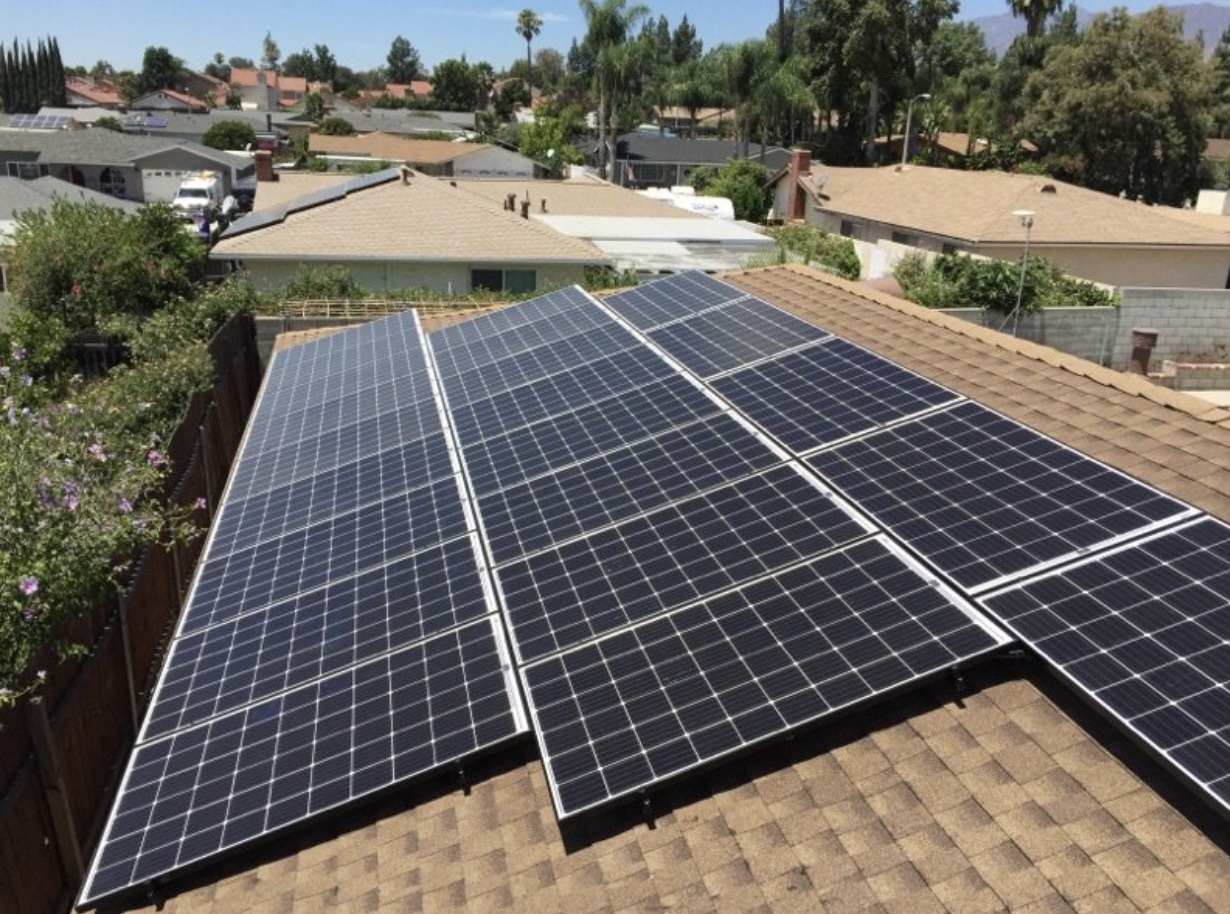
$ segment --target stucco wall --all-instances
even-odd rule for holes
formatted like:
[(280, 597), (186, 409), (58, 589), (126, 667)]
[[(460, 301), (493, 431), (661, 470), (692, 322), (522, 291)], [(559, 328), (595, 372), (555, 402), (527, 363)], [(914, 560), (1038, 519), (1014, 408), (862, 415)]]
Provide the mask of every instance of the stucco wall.
[(532, 265), (467, 262), (449, 263), (377, 262), (354, 261), (343, 263), (253, 260), (243, 264), (258, 291), (268, 291), (278, 288), (294, 277), (302, 267), (342, 266), (349, 269), (358, 284), (370, 291), (377, 292), (407, 289), (424, 289), (444, 295), (464, 295), (471, 293), (470, 274), (471, 269), (536, 269), (538, 288), (563, 286), (582, 282), (585, 268), (581, 265)]
[[(1123, 287), (1214, 289), (1225, 289), (1230, 271), (1230, 250), (1172, 249), (1161, 248), (1099, 249), (1087, 246), (1058, 247), (1034, 246), (1030, 251), (1044, 257), (1072, 276)], [(1017, 262), (1021, 253), (1020, 247), (1003, 247), (979, 246), (979, 254)]]

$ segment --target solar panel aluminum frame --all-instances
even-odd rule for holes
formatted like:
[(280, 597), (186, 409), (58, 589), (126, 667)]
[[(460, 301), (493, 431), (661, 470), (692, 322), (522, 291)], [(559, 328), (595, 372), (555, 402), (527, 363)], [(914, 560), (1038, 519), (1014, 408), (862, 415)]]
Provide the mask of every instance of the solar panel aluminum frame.
[[(1220, 815), (1230, 822), (1230, 802), (1207, 789), (1206, 785), (1150, 738), (1069, 672), (1066, 666), (1062, 666), (1032, 648), (1030, 640), (1022, 637), (1016, 626), (1005, 620), (997, 623), (1038, 656), (1046, 666), (1071, 692), (1123, 733), (1139, 748), (1210, 805)], [(1049, 569), (1012, 582), (991, 592), (981, 593), (976, 599), (982, 612), (996, 620), (998, 614), (983, 604), (988, 600), (1054, 576), (1078, 569), (1083, 566), (1102, 561), (1114, 555), (1199, 525), (1212, 519), (1207, 515), (1200, 513), (1176, 524), (1078, 559), (1063, 567)]]
[[(966, 616), (973, 626), (985, 632), (995, 642), (984, 651), (967, 657), (959, 663), (942, 667), (868, 696), (863, 696), (843, 706), (787, 726), (784, 730), (746, 741), (738, 748), (676, 771), (646, 787), (632, 788), (586, 807), (569, 810), (565, 809), (549, 761), (551, 756), (546, 744), (538, 710), (533, 703), (528, 671), (559, 656), (545, 657), (517, 667), (523, 694), (527, 697), (534, 736), (544, 763), (548, 789), (558, 818), (561, 822), (587, 815), (595, 811), (640, 797), (647, 802), (649, 790), (659, 790), (684, 778), (715, 767), (750, 752), (839, 720), (865, 706), (869, 700), (884, 700), (954, 674), (978, 662), (982, 662), (1014, 644), (1011, 636), (955, 588), (935, 577), (934, 572), (882, 532), (871, 539), (846, 544), (726, 590), (610, 633), (587, 644), (594, 644), (689, 611), (695, 607), (779, 576), (794, 568), (806, 566), (828, 555), (839, 553), (863, 543), (877, 542)], [(568, 649), (577, 650), (584, 645)]]

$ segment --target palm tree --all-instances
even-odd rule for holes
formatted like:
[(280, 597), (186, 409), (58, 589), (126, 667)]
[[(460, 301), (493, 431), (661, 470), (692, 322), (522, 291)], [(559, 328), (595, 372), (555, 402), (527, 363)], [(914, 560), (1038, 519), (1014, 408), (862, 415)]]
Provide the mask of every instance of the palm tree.
[(579, 4), (586, 18), (587, 30), (585, 41), (593, 55), (595, 63), (595, 75), (599, 96), (598, 118), (599, 172), (603, 178), (608, 176), (608, 151), (613, 152), (614, 138), (613, 130), (610, 140), (612, 149), (608, 150), (605, 133), (608, 129), (608, 104), (613, 112), (615, 107), (614, 89), (624, 61), (618, 58), (617, 50), (626, 40), (629, 33), (636, 23), (648, 14), (648, 8), (641, 5), (627, 6), (627, 0), (579, 0)]
[[(518, 13), (515, 30), (527, 42), (527, 83), (532, 77), (531, 41), (540, 34), (543, 23), (542, 19), (531, 9), (527, 8)], [(532, 94), (532, 83), (529, 87)]]
[(1027, 36), (1033, 38), (1039, 37), (1042, 33), (1046, 20), (1053, 14), (1061, 10), (1064, 5), (1064, 0), (1008, 0), (1008, 4), (1014, 17), (1021, 17), (1025, 19), (1027, 28)]

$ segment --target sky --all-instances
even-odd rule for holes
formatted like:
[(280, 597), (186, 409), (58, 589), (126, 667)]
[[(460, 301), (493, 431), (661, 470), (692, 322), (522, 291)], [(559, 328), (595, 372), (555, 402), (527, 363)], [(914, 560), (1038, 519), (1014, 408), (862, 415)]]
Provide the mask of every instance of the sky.
[[(4, 44), (55, 36), (65, 65), (91, 67), (97, 60), (106, 60), (118, 69), (139, 69), (146, 46), (164, 46), (191, 67), (199, 70), (220, 50), (225, 57), (240, 56), (259, 61), (265, 32), (271, 33), (284, 56), (319, 43), (327, 44), (339, 64), (361, 71), (383, 65), (393, 39), (401, 34), (415, 46), (428, 70), (440, 61), (465, 55), (471, 63), (486, 59), (499, 71), (525, 55), (525, 41), (513, 30), (517, 13), (528, 5), (545, 21), (533, 48), (552, 47), (566, 53), (573, 38), (584, 34), (584, 18), (575, 0), (531, 0), (520, 6), (500, 6), (478, 0), (425, 0), (395, 4), (378, 0), (353, 0), (340, 4), (277, 0), (212, 0), (191, 7), (171, 0), (130, 0), (106, 14), (96, 0), (57, 0), (46, 8), (37, 3), (7, 3), (0, 32)], [(777, 0), (706, 0), (700, 3), (677, 0), (646, 2), (654, 17), (665, 14), (673, 30), (686, 12), (706, 48), (761, 37), (777, 13)], [(1006, 0), (964, 0), (958, 19), (999, 14), (1007, 10)], [(1124, 4), (1135, 11), (1156, 5), (1148, 0), (1129, 0)], [(1093, 8), (1110, 8), (1108, 2), (1081, 4)]]

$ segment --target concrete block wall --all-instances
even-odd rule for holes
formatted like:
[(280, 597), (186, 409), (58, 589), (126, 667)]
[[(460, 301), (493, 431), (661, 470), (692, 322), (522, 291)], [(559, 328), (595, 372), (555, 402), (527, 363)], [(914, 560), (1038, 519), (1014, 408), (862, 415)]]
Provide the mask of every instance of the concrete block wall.
[[(1120, 315), (1118, 309), (1107, 307), (1050, 309), (1032, 314), (1021, 314), (1016, 324), (1016, 337), (1048, 346), (1102, 365), (1110, 364), (1120, 325)], [(945, 313), (984, 327), (1011, 334), (1014, 321), (1001, 312), (970, 308), (958, 309), (946, 309)], [(1124, 354), (1123, 366), (1128, 360)]]
[(1158, 330), (1158, 341), (1149, 367), (1160, 370), (1162, 360), (1181, 362), (1230, 362), (1230, 290), (1197, 290), (1166, 288), (1125, 288), (1120, 290), (1122, 304), (1112, 363), (1116, 368), (1127, 364), (1130, 353), (1132, 328), (1152, 328)]

